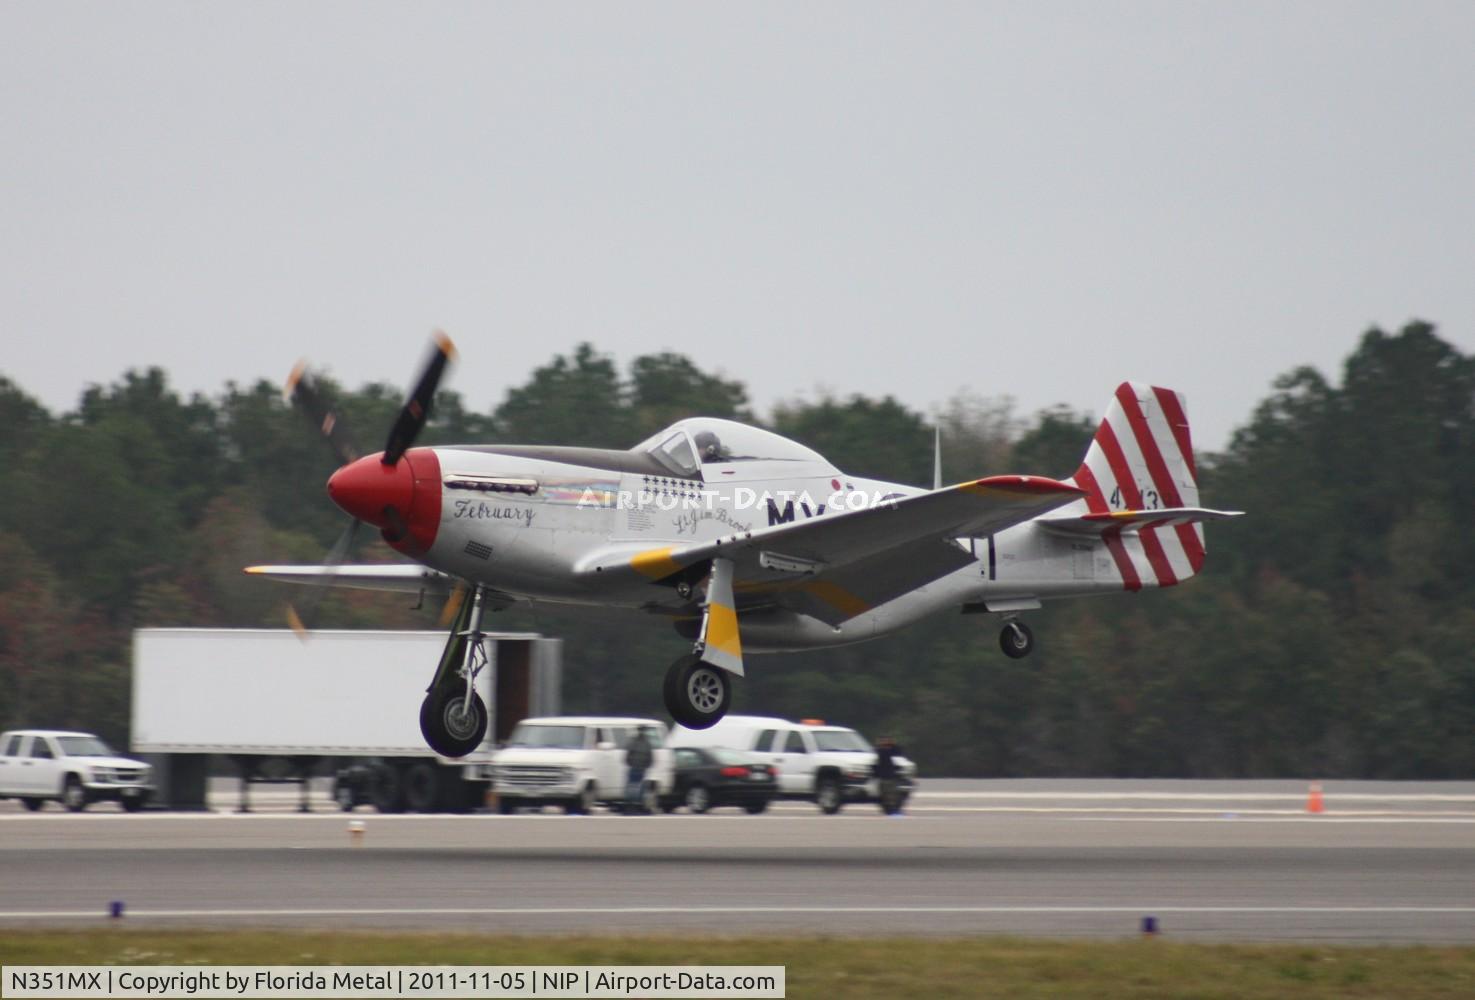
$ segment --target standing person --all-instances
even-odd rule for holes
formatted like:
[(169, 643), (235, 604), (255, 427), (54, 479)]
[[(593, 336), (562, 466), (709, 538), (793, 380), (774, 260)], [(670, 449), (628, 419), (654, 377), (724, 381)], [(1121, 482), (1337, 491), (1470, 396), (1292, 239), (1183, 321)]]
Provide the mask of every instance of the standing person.
[(626, 791), (626, 811), (632, 813), (642, 813), (646, 811), (642, 802), (643, 781), (645, 773), (652, 763), (653, 755), (651, 744), (643, 728), (637, 728), (626, 749), (627, 780)]
[(874, 765), (874, 772), (878, 780), (878, 794), (882, 811), (888, 815), (894, 815), (900, 812), (899, 785), (900, 774), (895, 759), (902, 754), (901, 749), (891, 737), (882, 737), (876, 744), (876, 761)]

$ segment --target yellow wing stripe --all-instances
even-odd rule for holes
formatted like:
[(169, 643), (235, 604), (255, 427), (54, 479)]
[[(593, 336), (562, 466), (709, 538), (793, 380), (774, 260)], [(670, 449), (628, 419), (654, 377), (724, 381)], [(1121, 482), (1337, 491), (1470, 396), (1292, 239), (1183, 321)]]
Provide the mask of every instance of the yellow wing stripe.
[(829, 605), (849, 617), (855, 617), (872, 609), (870, 604), (850, 591), (831, 581), (825, 580), (812, 580), (803, 584), (801, 589)]
[(679, 572), (683, 567), (670, 556), (675, 549), (674, 545), (638, 553), (631, 558), (630, 565), (635, 570), (648, 578), (658, 580)]

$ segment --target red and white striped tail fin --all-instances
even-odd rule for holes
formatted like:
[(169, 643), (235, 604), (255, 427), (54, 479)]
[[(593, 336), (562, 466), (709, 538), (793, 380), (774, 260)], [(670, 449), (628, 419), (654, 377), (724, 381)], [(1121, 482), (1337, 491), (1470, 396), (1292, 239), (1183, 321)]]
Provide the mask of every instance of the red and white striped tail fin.
[(1129, 381), (1118, 386), (1084, 460), (1070, 481), (1086, 491), (1086, 496), (1066, 512), (1097, 515), (1115, 512), (1165, 512), (1164, 522), (1157, 526), (1142, 517), (1124, 518), (1122, 526), (1105, 529), (1103, 536), (1126, 590), (1171, 586), (1195, 575), (1203, 567), (1205, 552), (1203, 523), (1173, 518), (1168, 513), (1198, 506), (1199, 494), (1184, 397), (1176, 391)]

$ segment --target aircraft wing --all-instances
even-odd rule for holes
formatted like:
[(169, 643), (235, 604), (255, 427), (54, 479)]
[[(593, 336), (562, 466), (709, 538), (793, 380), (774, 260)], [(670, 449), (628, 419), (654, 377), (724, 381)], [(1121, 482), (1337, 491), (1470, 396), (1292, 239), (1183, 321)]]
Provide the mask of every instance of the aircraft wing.
[(761, 595), (835, 625), (971, 562), (974, 556), (952, 539), (990, 535), (1076, 500), (1084, 491), (1044, 476), (999, 476), (972, 481), (923, 494), (899, 498), (868, 509), (832, 514), (686, 545), (602, 553), (579, 568), (585, 573), (635, 573), (657, 582), (679, 575), (687, 568), (719, 556), (734, 560), (734, 590), (749, 602)]
[(301, 584), (411, 593), (448, 594), (457, 582), (449, 575), (414, 564), (359, 564), (330, 567), (319, 565), (263, 565), (244, 568), (246, 573), (280, 581)]
[(736, 587), (740, 609), (771, 604), (785, 607), (835, 626), (976, 561), (974, 555), (951, 539), (939, 537), (907, 544), (895, 552), (884, 551), (842, 566), (832, 567), (812, 577), (782, 580), (758, 580), (741, 583)]

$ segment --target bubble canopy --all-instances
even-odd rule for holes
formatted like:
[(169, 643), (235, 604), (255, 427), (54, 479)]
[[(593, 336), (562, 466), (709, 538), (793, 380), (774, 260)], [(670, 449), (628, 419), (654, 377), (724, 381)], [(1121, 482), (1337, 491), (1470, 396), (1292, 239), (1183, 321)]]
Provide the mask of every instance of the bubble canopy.
[(640, 443), (633, 450), (647, 453), (679, 475), (696, 475), (699, 468), (733, 463), (780, 462), (801, 464), (817, 470), (831, 470), (831, 464), (815, 451), (777, 434), (737, 422), (715, 418), (690, 418), (676, 423)]

